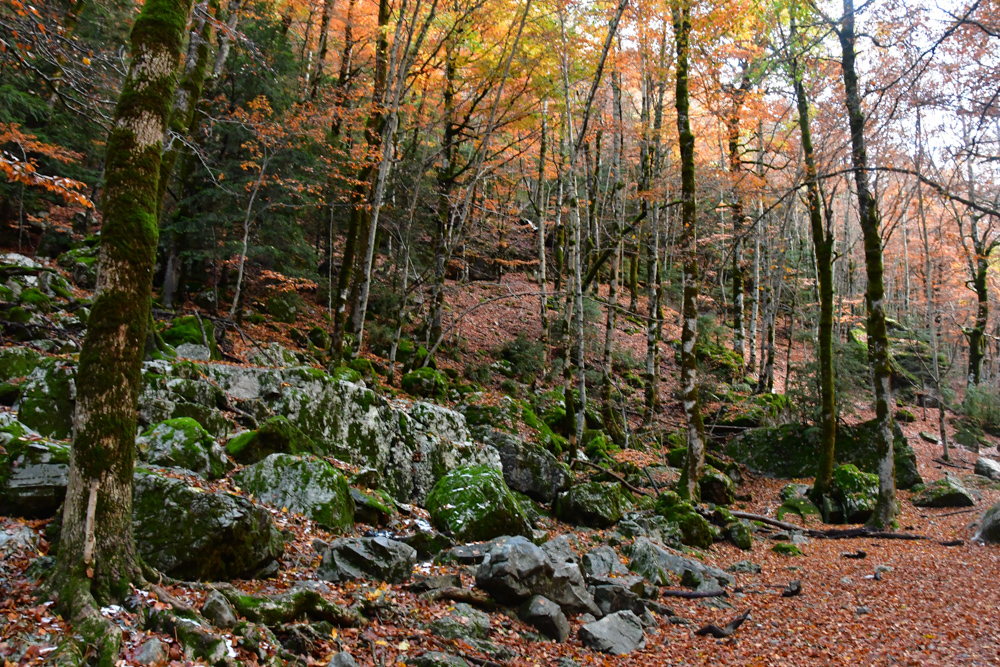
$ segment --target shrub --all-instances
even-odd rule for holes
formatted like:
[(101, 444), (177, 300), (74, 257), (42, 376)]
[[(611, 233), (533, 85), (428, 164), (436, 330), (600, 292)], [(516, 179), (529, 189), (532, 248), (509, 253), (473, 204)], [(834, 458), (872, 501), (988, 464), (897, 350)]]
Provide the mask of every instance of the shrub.
[(987, 432), (995, 435), (1000, 432), (1000, 393), (995, 389), (984, 386), (968, 387), (962, 406), (962, 410), (966, 416), (978, 423), (981, 428)]
[(498, 357), (509, 362), (515, 376), (521, 378), (528, 376), (536, 376), (544, 370), (545, 348), (541, 341), (529, 339), (523, 332), (518, 334), (514, 339), (506, 342), (497, 350)]

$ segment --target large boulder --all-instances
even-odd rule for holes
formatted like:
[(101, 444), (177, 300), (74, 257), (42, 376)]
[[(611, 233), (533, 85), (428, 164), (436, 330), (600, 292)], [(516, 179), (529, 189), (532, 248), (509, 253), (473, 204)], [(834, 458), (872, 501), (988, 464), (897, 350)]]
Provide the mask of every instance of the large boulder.
[(382, 536), (369, 538), (343, 538), (333, 541), (323, 554), (321, 563), (316, 574), (318, 578), (328, 581), (337, 582), (352, 581), (360, 579), (387, 582), (391, 584), (399, 584), (408, 580), (416, 563), (417, 552), (411, 546)]
[(185, 417), (164, 421), (150, 428), (136, 440), (140, 453), (148, 463), (163, 467), (179, 467), (193, 472), (207, 479), (217, 479), (225, 475), (232, 466), (225, 453), (212, 436), (194, 419)]
[(627, 504), (621, 485), (616, 483), (589, 482), (571, 487), (569, 491), (559, 495), (554, 506), (556, 516), (566, 522), (601, 529), (611, 527), (622, 518)]
[(1000, 481), (1000, 462), (993, 459), (982, 457), (978, 457), (974, 470), (975, 474), (982, 476), (994, 481)]
[(45, 358), (28, 376), (23, 385), (18, 415), (18, 420), (43, 436), (58, 439), (69, 439), (72, 434), (76, 391), (75, 384), (75, 363), (55, 358)]
[[(761, 428), (749, 430), (727, 443), (725, 453), (757, 473), (780, 478), (800, 478), (815, 477), (818, 463), (821, 432), (819, 427), (797, 424), (787, 424), (773, 428)], [(862, 471), (878, 474), (878, 458), (876, 442), (877, 430), (874, 419), (860, 424), (838, 426), (834, 461), (838, 464), (852, 463)], [(917, 467), (915, 453), (897, 424), (893, 423), (894, 441), (893, 445), (897, 488), (908, 489), (922, 482)]]
[(835, 468), (832, 473), (830, 497), (822, 499), (820, 509), (826, 523), (863, 523), (869, 519), (874, 511), (878, 496), (878, 475), (862, 472), (853, 464), (844, 464)]
[(222, 492), (207, 492), (190, 486), (182, 480), (169, 478), (140, 468), (134, 475), (133, 510), (133, 527), (138, 550), (147, 563), (168, 575), (180, 579), (211, 581), (253, 577), (275, 572), (284, 549), (283, 537), (273, 524), (268, 510), (242, 497)]
[(734, 583), (734, 578), (722, 570), (705, 564), (698, 560), (686, 557), (653, 542), (646, 538), (639, 538), (633, 542), (628, 551), (630, 558), (629, 569), (641, 575), (652, 584), (659, 586), (669, 585), (672, 581), (671, 575), (681, 576), (685, 571), (690, 570), (700, 575), (705, 579), (713, 578), (722, 586)]
[(277, 416), (265, 421), (257, 431), (249, 432), (236, 436), (227, 443), (226, 450), (236, 461), (245, 464), (258, 462), (275, 453), (296, 454), (319, 453), (311, 439), (285, 417)]
[(568, 620), (559, 605), (541, 595), (536, 595), (522, 606), (519, 613), (521, 620), (534, 627), (544, 635), (559, 642), (566, 641), (570, 631)]
[(600, 620), (583, 625), (578, 632), (578, 636), (583, 644), (590, 649), (614, 655), (625, 655), (633, 651), (644, 648), (646, 643), (641, 621), (632, 611), (623, 610), (608, 615)]
[(0, 348), (0, 382), (6, 382), (13, 379), (27, 376), (37, 367), (44, 357), (37, 351), (31, 348), (16, 346)]
[(973, 539), (976, 541), (991, 544), (1000, 544), (1000, 501), (987, 509), (980, 519), (979, 524), (979, 528)]
[(335, 468), (321, 459), (283, 454), (272, 454), (262, 461), (241, 469), (233, 478), (238, 485), (261, 501), (306, 516), (329, 530), (345, 531), (351, 528), (354, 522), (354, 502), (345, 477)]
[(918, 507), (945, 508), (975, 507), (975, 497), (957, 480), (949, 475), (927, 485), (912, 498), (913, 504)]
[(542, 504), (550, 504), (559, 493), (568, 489), (572, 481), (572, 476), (567, 465), (561, 462), (550, 452), (537, 444), (529, 443), (511, 435), (498, 431), (491, 431), (487, 437), (489, 442), (494, 445), (499, 453), (505, 479), (509, 487), (526, 495)]
[[(681, 541), (684, 545), (706, 549), (712, 545), (715, 539), (715, 531), (710, 523), (696, 511), (693, 505), (689, 502), (680, 498), (677, 494), (671, 491), (664, 491), (658, 499), (656, 506), (656, 513), (670, 524), (676, 526), (681, 535)], [(661, 529), (657, 532), (663, 533), (667, 532)]]
[(443, 398), (447, 395), (450, 383), (448, 378), (444, 373), (428, 367), (408, 372), (402, 376), (400, 385), (405, 392), (413, 396), (428, 398)]
[(554, 564), (554, 569), (551, 581), (544, 592), (547, 597), (561, 607), (566, 614), (573, 615), (583, 613), (590, 613), (599, 617), (601, 613), (588, 589), (579, 565), (567, 562), (557, 564)]
[(476, 586), (487, 592), (502, 604), (517, 604), (536, 594), (541, 594), (548, 588), (555, 570), (543, 550), (522, 536), (516, 536), (499, 542), (491, 547), (476, 572)]
[(0, 428), (0, 515), (15, 515), (33, 518), (46, 518), (54, 515), (65, 497), (69, 469), (70, 445), (43, 439), (37, 434), (18, 422), (11, 421)]
[(602, 545), (584, 554), (581, 562), (584, 573), (589, 577), (602, 577), (624, 575), (628, 574), (628, 570), (619, 560), (618, 555), (612, 547), (606, 545)]
[(472, 607), (465, 603), (456, 603), (450, 612), (444, 616), (434, 620), (428, 627), (433, 636), (448, 639), (462, 639), (467, 641), (471, 639), (486, 639), (492, 628), (491, 620), (489, 615)]
[(469, 542), (489, 540), (504, 535), (531, 536), (531, 525), (514, 496), (506, 485), (500, 471), (484, 466), (471, 466), (453, 470), (440, 479), (434, 486), (426, 501), (427, 508), (435, 525), (447, 533), (451, 533), (459, 540)]
[(699, 487), (702, 501), (720, 505), (731, 505), (735, 500), (736, 486), (728, 476), (711, 466), (705, 466), (702, 476), (699, 480)]

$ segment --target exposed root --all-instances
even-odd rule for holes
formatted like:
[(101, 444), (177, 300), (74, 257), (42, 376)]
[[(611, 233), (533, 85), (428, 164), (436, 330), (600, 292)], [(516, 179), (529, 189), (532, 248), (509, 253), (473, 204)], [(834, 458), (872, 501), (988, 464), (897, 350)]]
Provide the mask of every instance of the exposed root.
[(90, 580), (83, 578), (73, 578), (62, 587), (60, 595), (60, 606), (65, 616), (73, 625), (81, 639), (80, 653), (93, 656), (96, 651), (96, 664), (100, 667), (113, 667), (118, 660), (123, 641), (122, 631), (115, 623), (101, 615), (99, 607), (90, 590)]
[(280, 595), (269, 597), (260, 597), (244, 594), (231, 585), (221, 583), (213, 585), (233, 606), (240, 615), (251, 621), (273, 627), (306, 619), (326, 621), (334, 625), (345, 627), (358, 627), (365, 623), (364, 617), (356, 611), (344, 608), (326, 600), (317, 592), (306, 589), (296, 589)]

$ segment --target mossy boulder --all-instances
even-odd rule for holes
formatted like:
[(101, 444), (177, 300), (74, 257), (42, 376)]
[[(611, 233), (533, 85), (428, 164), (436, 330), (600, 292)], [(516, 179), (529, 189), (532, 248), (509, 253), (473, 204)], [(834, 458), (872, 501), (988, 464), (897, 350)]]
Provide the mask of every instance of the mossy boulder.
[(557, 497), (554, 506), (554, 513), (560, 519), (568, 523), (602, 529), (610, 527), (620, 521), (629, 504), (619, 482), (588, 482), (575, 485)]
[(323, 329), (319, 327), (314, 327), (305, 335), (310, 343), (320, 350), (325, 350), (329, 349), (331, 342), (329, 334)]
[(821, 507), (824, 521), (828, 523), (863, 523), (869, 519), (874, 511), (878, 496), (878, 475), (863, 472), (851, 464), (844, 464), (835, 468), (832, 475), (831, 494), (832, 503), (825, 498)]
[(224, 476), (232, 466), (225, 453), (210, 434), (194, 419), (184, 417), (164, 421), (150, 428), (136, 440), (141, 456), (149, 463), (165, 467), (178, 467), (191, 471), (208, 479), (217, 479)]
[(37, 367), (43, 358), (42, 354), (33, 349), (19, 346), (0, 348), (0, 382), (6, 382), (13, 379), (27, 376)]
[(771, 551), (780, 555), (791, 557), (802, 556), (803, 554), (802, 550), (797, 546), (793, 544), (785, 542), (780, 542), (771, 547)]
[(912, 498), (913, 504), (918, 507), (945, 508), (975, 507), (975, 498), (958, 480), (947, 474), (945, 477), (927, 485)]
[(710, 466), (705, 466), (703, 473), (699, 481), (701, 500), (719, 505), (731, 505), (735, 500), (736, 487), (732, 480), (725, 474)]
[[(556, 455), (561, 454), (568, 446), (568, 440), (551, 427), (547, 422), (539, 418), (533, 410), (526, 405), (522, 405), (521, 410), (521, 417), (525, 425), (536, 432), (538, 441), (549, 450)], [(565, 430), (561, 426), (559, 430)]]
[[(754, 472), (774, 477), (787, 479), (815, 477), (817, 470), (821, 432), (819, 427), (800, 424), (787, 424), (776, 427), (752, 429), (730, 441), (725, 447), (725, 453)], [(854, 426), (838, 425), (834, 462), (839, 464), (852, 463), (862, 471), (876, 473), (878, 469), (878, 458), (876, 444), (877, 429), (874, 419)], [(896, 423), (893, 423), (894, 440), (893, 445), (897, 488), (908, 489), (922, 482), (917, 467), (915, 453)]]
[(277, 453), (268, 456), (263, 460), (240, 470), (233, 478), (235, 483), (261, 501), (307, 517), (329, 530), (341, 532), (350, 529), (354, 522), (354, 503), (346, 479), (337, 469), (321, 459)]
[(740, 549), (746, 551), (752, 550), (753, 540), (753, 534), (751, 528), (745, 521), (740, 520), (730, 523), (724, 530), (725, 537), (732, 543)]
[(611, 460), (614, 455), (621, 451), (620, 449), (607, 434), (601, 431), (593, 429), (586, 429), (582, 441), (584, 452), (588, 457), (594, 460)]
[(275, 416), (263, 423), (258, 430), (242, 434), (231, 439), (226, 446), (226, 451), (239, 463), (248, 464), (260, 461), (273, 453), (298, 454), (318, 454), (317, 448), (311, 439), (301, 431), (298, 427), (283, 416)]
[[(191, 345), (204, 346), (206, 339), (208, 342), (211, 360), (218, 360), (222, 358), (215, 339), (213, 322), (207, 319), (201, 319), (201, 325), (194, 315), (175, 318), (160, 332), (161, 339), (170, 346), (175, 348), (184, 344)], [(201, 331), (204, 327), (204, 337)]]
[(68, 444), (41, 439), (39, 435), (18, 422), (11, 421), (0, 428), (0, 515), (14, 515), (32, 518), (46, 518), (54, 515), (64, 499), (68, 480), (70, 449)]
[(359, 383), (363, 378), (362, 374), (358, 371), (351, 367), (346, 365), (338, 365), (330, 369), (330, 374), (331, 378), (337, 381), (352, 383)]
[(979, 528), (973, 539), (988, 544), (1000, 544), (1000, 501), (991, 506), (981, 517), (979, 523)]
[(183, 480), (169, 478), (140, 468), (134, 475), (133, 508), (133, 526), (137, 549), (147, 564), (172, 577), (189, 580), (212, 581), (257, 577), (275, 572), (284, 549), (283, 537), (273, 524), (268, 510), (242, 497), (222, 492), (209, 492), (190, 486)]
[(30, 312), (48, 313), (51, 311), (52, 303), (51, 299), (38, 288), (29, 288), (22, 291), (19, 300), (21, 307)]
[(784, 500), (777, 510), (776, 515), (779, 520), (785, 520), (785, 515), (792, 514), (799, 516), (805, 522), (810, 516), (822, 520), (822, 515), (820, 511), (812, 501), (804, 497), (792, 497)]
[(282, 292), (271, 296), (267, 299), (266, 306), (268, 312), (275, 321), (284, 323), (293, 324), (297, 318), (301, 301), (295, 293), (291, 292)]
[(681, 532), (683, 544), (699, 548), (709, 548), (714, 541), (717, 532), (707, 520), (697, 512), (691, 503), (682, 499), (675, 493), (671, 491), (665, 491), (659, 497), (656, 507), (656, 513), (672, 523), (677, 525)]
[(470, 466), (453, 470), (440, 479), (434, 486), (427, 498), (426, 505), (434, 524), (444, 532), (452, 534), (459, 540), (467, 542), (488, 540), (505, 535), (520, 535), (530, 537), (532, 533), (531, 525), (516, 499), (507, 486), (500, 471), (486, 466)]
[(502, 466), (504, 479), (510, 488), (523, 493), (536, 501), (547, 504), (551, 503), (559, 493), (569, 488), (572, 481), (572, 476), (568, 466), (557, 459), (551, 452), (536, 444), (526, 442), (512, 435), (499, 431), (486, 432), (484, 440), (495, 447), (499, 453)]
[(412, 396), (443, 399), (448, 395), (449, 381), (446, 375), (429, 367), (412, 370), (401, 377), (401, 386), (404, 391)]
[(18, 418), (22, 423), (36, 431), (43, 436), (58, 439), (68, 439), (72, 433), (75, 402), (75, 364), (64, 360), (53, 358), (46, 358), (29, 374), (23, 386)]

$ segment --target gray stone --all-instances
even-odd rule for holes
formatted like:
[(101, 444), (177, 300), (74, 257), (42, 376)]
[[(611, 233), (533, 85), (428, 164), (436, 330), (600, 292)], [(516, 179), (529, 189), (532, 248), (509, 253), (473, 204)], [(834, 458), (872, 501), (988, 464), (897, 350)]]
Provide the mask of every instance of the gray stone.
[(591, 649), (614, 655), (625, 655), (635, 650), (644, 648), (646, 643), (641, 621), (632, 611), (624, 610), (609, 615), (598, 621), (583, 625), (580, 629), (578, 635), (583, 644)]
[(200, 361), (209, 361), (211, 358), (211, 352), (209, 348), (203, 345), (188, 343), (183, 343), (175, 347), (176, 354), (179, 359), (186, 359)]
[(452, 610), (444, 616), (435, 620), (430, 624), (429, 629), (433, 635), (447, 639), (486, 639), (492, 628), (491, 620), (488, 614), (475, 609), (468, 604), (459, 602), (455, 604)]
[(195, 419), (184, 417), (164, 421), (152, 427), (136, 440), (137, 447), (146, 461), (157, 466), (168, 467), (179, 467), (211, 480), (224, 476), (233, 466), (213, 437)]
[(974, 470), (975, 474), (983, 476), (995, 481), (1000, 481), (1000, 462), (995, 460), (983, 457), (979, 457), (976, 462)]
[(494, 445), (499, 453), (505, 479), (509, 487), (520, 492), (543, 504), (550, 504), (560, 492), (567, 490), (571, 484), (572, 478), (567, 465), (559, 461), (552, 453), (540, 446), (532, 443), (527, 443), (517, 437), (498, 431), (491, 431), (485, 436), (486, 441)]
[(601, 529), (610, 527), (621, 519), (626, 508), (627, 503), (619, 483), (589, 482), (575, 485), (557, 497), (554, 506), (554, 512), (557, 517), (566, 522)]
[(507, 535), (531, 536), (532, 532), (531, 524), (522, 510), (516, 498), (507, 486), (500, 472), (487, 466), (465, 466), (453, 470), (438, 480), (425, 503), (434, 524), (444, 533), (454, 535), (458, 541), (474, 542), (488, 540)]
[(168, 656), (167, 650), (161, 640), (155, 637), (150, 637), (137, 649), (133, 657), (135, 661), (142, 665), (155, 665), (167, 660)]
[(732, 573), (740, 573), (757, 574), (761, 573), (762, 569), (761, 565), (752, 562), (748, 560), (744, 560), (733, 564), (726, 568), (726, 571)]
[(327, 581), (338, 582), (365, 579), (398, 584), (407, 581), (411, 576), (417, 553), (415, 549), (403, 543), (385, 537), (343, 538), (333, 541), (323, 556), (316, 577)]
[(588, 578), (593, 577), (603, 577), (611, 575), (623, 575), (628, 574), (628, 570), (620, 561), (617, 553), (611, 546), (600, 546), (583, 555), (582, 560), (582, 567), (585, 574)]
[(580, 560), (573, 547), (572, 542), (570, 537), (566, 535), (561, 535), (544, 543), (541, 547), (552, 564), (555, 566), (565, 563), (579, 564)]
[(200, 611), (202, 615), (220, 629), (231, 629), (238, 623), (238, 619), (234, 610), (224, 595), (217, 591), (212, 591), (208, 596)]
[(545, 594), (549, 599), (558, 604), (567, 614), (572, 615), (583, 613), (590, 613), (600, 617), (600, 610), (587, 588), (579, 566), (572, 563), (563, 563), (555, 566), (551, 581), (545, 590)]
[(284, 454), (272, 454), (260, 462), (243, 468), (232, 478), (238, 485), (262, 502), (306, 516), (329, 530), (342, 532), (354, 527), (354, 503), (346, 479), (337, 469), (322, 459)]
[(971, 507), (975, 506), (975, 498), (957, 479), (947, 476), (927, 485), (911, 499), (916, 507), (952, 508)]
[(979, 522), (979, 528), (972, 540), (989, 544), (1000, 544), (1000, 501), (989, 508), (982, 516)]
[(566, 617), (559, 605), (543, 596), (536, 595), (523, 605), (519, 615), (522, 621), (531, 625), (544, 635), (559, 642), (565, 641), (569, 634), (570, 628)]
[(33, 518), (46, 518), (54, 515), (65, 497), (69, 468), (70, 446), (64, 443), (58, 443), (43, 439), (35, 432), (18, 422), (12, 421), (0, 428), (0, 514), (15, 515)]
[(409, 586), (409, 590), (414, 593), (421, 593), (444, 588), (462, 588), (462, 582), (461, 576), (456, 574), (441, 574), (439, 575), (419, 575)]
[(209, 492), (191, 487), (183, 480), (168, 478), (147, 470), (138, 469), (134, 475), (133, 494), (133, 527), (138, 550), (146, 563), (175, 578), (213, 581), (260, 576), (276, 571), (284, 546), (283, 536), (273, 525), (270, 512), (245, 498), (222, 492)]
[(629, 552), (630, 558), (629, 569), (645, 577), (650, 583), (660, 586), (667, 585), (671, 580), (670, 574), (681, 576), (686, 570), (691, 570), (704, 576), (716, 579), (723, 586), (732, 584), (735, 580), (732, 576), (715, 567), (706, 565), (700, 561), (682, 556), (674, 552), (656, 544), (646, 538), (639, 538), (632, 545)]
[(436, 651), (426, 651), (424, 654), (407, 659), (406, 664), (415, 667), (469, 667), (468, 663), (462, 658), (445, 653)]
[(614, 612), (624, 610), (629, 610), (639, 616), (646, 612), (646, 605), (637, 593), (620, 584), (593, 586), (593, 597), (601, 612), (600, 616), (605, 616)]
[(333, 655), (330, 660), (327, 667), (357, 667), (357, 664), (351, 655), (351, 654), (345, 651), (341, 651)]
[(555, 571), (543, 550), (522, 536), (516, 536), (493, 545), (476, 571), (476, 585), (491, 595), (502, 604), (517, 604), (536, 594), (545, 593)]

